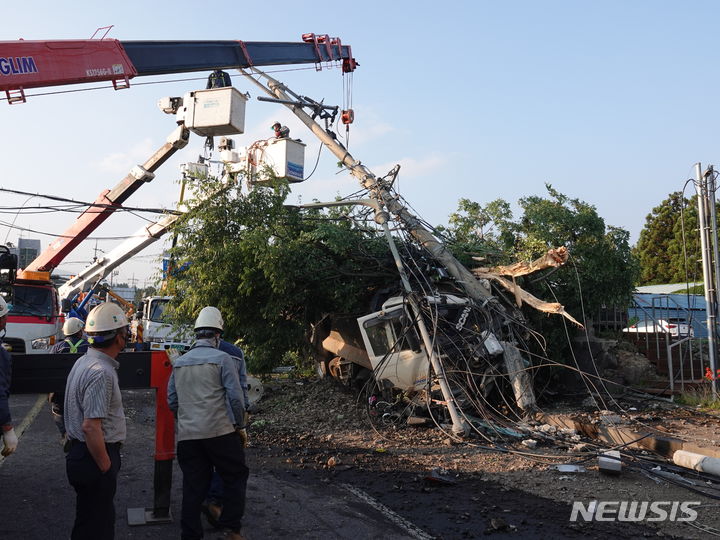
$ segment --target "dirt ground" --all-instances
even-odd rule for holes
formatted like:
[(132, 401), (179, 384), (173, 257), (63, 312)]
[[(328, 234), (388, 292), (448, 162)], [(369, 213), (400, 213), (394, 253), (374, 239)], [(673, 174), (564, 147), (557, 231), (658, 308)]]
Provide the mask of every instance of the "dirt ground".
[[(513, 449), (516, 453), (489, 449), (479, 440), (456, 443), (436, 427), (409, 427), (373, 429), (356, 394), (330, 379), (276, 379), (266, 382), (265, 394), (251, 420), (252, 445), (258, 467), (278, 471), (302, 479), (304, 475), (325, 475), (323, 481), (337, 483), (347, 479), (363, 479), (367, 487), (377, 483), (372, 495), (437, 538), (466, 538), (490, 534), (532, 538), (546, 527), (549, 537), (640, 538), (658, 536), (685, 538), (707, 538), (720, 535), (720, 502), (667, 482), (650, 478), (638, 471), (625, 469), (619, 476), (606, 476), (597, 471), (597, 442), (567, 433), (560, 445), (541, 439), (532, 451), (518, 443)], [(615, 402), (615, 411), (623, 422), (655, 426), (703, 446), (716, 446), (720, 437), (720, 421), (718, 417), (655, 401), (632, 399)], [(592, 500), (633, 501), (698, 501), (696, 522), (589, 523), (569, 521), (571, 502)], [(553, 465), (578, 461), (578, 455), (585, 455), (585, 472), (559, 472)], [(550, 413), (574, 410), (570, 404), (560, 404)], [(636, 452), (640, 458), (654, 458), (648, 452)], [(545, 516), (534, 522), (529, 515)], [(599, 414), (588, 409), (588, 418)]]

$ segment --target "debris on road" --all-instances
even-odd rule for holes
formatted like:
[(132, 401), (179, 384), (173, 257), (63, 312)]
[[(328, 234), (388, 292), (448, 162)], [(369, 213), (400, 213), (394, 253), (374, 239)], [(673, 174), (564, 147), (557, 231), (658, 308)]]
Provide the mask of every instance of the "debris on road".
[(621, 474), (622, 468), (622, 464), (620, 452), (616, 450), (603, 452), (598, 458), (598, 465), (600, 472), (613, 475)]
[(527, 440), (523, 440), (521, 444), (526, 447), (532, 449), (536, 448), (537, 445), (537, 441), (533, 439), (525, 439)]
[(431, 470), (424, 476), (424, 480), (430, 483), (444, 485), (451, 485), (456, 484), (456, 480), (451, 477), (448, 470), (437, 467)]
[(558, 464), (551, 466), (556, 470), (560, 472), (576, 472), (580, 473), (582, 472), (586, 472), (586, 468), (582, 465), (570, 464)]

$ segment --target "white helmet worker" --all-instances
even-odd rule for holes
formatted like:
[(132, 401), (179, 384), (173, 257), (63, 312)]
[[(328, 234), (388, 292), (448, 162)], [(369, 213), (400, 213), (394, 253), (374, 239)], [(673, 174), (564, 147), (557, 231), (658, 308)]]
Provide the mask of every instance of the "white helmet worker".
[(204, 330), (214, 330), (221, 333), (223, 330), (223, 326), (224, 322), (221, 314), (217, 307), (209, 306), (205, 306), (200, 312), (195, 322), (194, 328), (196, 332)]
[(85, 323), (80, 319), (75, 317), (71, 317), (66, 320), (63, 326), (63, 332), (66, 337), (69, 336), (74, 335), (83, 330)]
[(0, 317), (1, 317), (9, 313), (9, 309), (7, 304), (5, 300), (0, 295)]
[(88, 316), (86, 325), (87, 331), (92, 333), (103, 332), (114, 330), (128, 326), (129, 322), (124, 312), (120, 306), (111, 302), (106, 302), (94, 307)]
[(97, 306), (89, 313), (85, 328), (89, 337), (88, 342), (94, 346), (100, 346), (113, 340), (117, 334), (117, 330), (128, 327), (129, 323), (124, 311), (118, 305), (111, 302), (106, 302)]

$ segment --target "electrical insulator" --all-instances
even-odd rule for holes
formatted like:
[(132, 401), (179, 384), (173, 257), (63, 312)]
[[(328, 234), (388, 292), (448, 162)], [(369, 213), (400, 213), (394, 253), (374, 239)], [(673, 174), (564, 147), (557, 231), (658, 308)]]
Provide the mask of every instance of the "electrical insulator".
[(349, 109), (347, 110), (343, 110), (341, 114), (341, 119), (342, 123), (348, 125), (348, 124), (352, 124), (354, 120), (354, 113), (353, 109)]

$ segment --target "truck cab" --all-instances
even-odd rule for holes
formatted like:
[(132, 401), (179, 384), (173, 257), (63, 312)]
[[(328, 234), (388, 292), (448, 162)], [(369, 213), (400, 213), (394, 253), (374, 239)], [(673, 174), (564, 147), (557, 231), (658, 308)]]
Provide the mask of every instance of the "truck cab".
[(49, 278), (49, 273), (36, 272), (32, 274), (42, 274), (29, 279), (17, 278), (12, 285), (6, 285), (2, 287), (2, 293), (10, 309), (7, 321), (6, 334), (2, 341), (11, 352), (21, 354), (40, 354), (47, 353), (52, 346), (62, 337), (62, 328), (64, 321), (64, 317), (61, 311), (57, 290)]
[[(410, 309), (405, 298), (396, 295), (383, 303), (380, 311), (358, 318), (357, 321), (375, 378), (384, 387), (393, 387), (406, 391), (423, 389), (427, 384), (430, 371), (430, 362)], [(448, 335), (462, 328), (470, 303), (468, 298), (450, 294), (439, 294), (434, 296), (426, 296), (424, 300), (433, 314), (444, 326), (444, 333)]]
[(164, 313), (167, 306), (172, 299), (172, 296), (150, 296), (142, 299), (141, 313), (142, 311), (141, 323), (143, 327), (143, 341), (150, 350), (163, 350), (171, 347), (175, 348), (189, 346), (192, 341), (192, 334), (190, 328), (177, 329), (165, 320)]
[(381, 385), (395, 387), (404, 390), (419, 390), (427, 385), (429, 370), (429, 359), (419, 340), (415, 326), (408, 323), (412, 318), (402, 297), (392, 297), (384, 303), (381, 310), (357, 319), (372, 369)]

